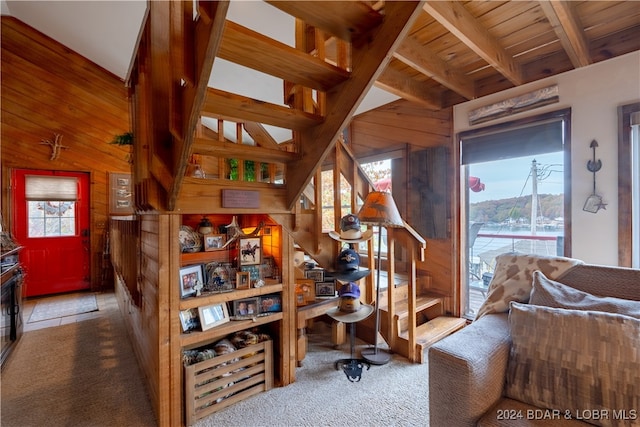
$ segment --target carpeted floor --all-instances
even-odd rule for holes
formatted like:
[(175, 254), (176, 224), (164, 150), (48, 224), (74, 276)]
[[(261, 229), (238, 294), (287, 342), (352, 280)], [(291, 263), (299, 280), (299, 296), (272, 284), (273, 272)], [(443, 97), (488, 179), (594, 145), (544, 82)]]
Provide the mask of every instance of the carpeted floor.
[(1, 405), (0, 420), (3, 427), (77, 426), (81, 427), (124, 426), (155, 426), (156, 422), (131, 345), (128, 340), (122, 319), (116, 308), (105, 312), (98, 318), (56, 327), (25, 332), (1, 373)]
[(360, 382), (350, 382), (343, 372), (335, 369), (335, 361), (349, 356), (348, 348), (334, 350), (330, 343), (330, 329), (322, 330), (324, 323), (317, 323), (318, 327), (314, 334), (309, 335), (309, 350), (301, 368), (296, 369), (296, 382), (286, 387), (278, 388), (257, 395), (198, 421), (195, 427), (242, 426), (246, 427), (263, 426), (428, 426), (428, 378), (427, 365), (412, 364), (405, 358), (395, 355), (388, 364), (380, 366), (372, 365), (369, 370), (364, 369)]
[[(99, 312), (100, 318), (25, 333), (2, 373), (1, 383), (2, 393), (0, 424), (4, 427), (58, 426), (103, 427), (116, 426), (139, 427), (154, 426), (156, 422), (139, 369), (118, 310), (114, 308)], [(243, 426), (428, 426), (428, 366), (409, 363), (405, 358), (394, 355), (390, 363), (365, 369), (360, 382), (350, 382), (342, 371), (335, 369), (335, 361), (350, 356), (347, 345), (336, 351), (330, 343), (330, 328), (318, 321), (309, 338), (309, 349), (302, 367), (296, 369), (296, 382), (286, 387), (276, 388), (252, 397), (198, 421), (196, 427)]]

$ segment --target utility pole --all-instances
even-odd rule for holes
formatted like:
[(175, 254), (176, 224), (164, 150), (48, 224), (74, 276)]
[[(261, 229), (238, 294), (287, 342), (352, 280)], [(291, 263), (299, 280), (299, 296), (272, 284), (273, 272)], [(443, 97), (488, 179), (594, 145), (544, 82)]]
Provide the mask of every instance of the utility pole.
[(537, 182), (538, 178), (537, 163), (535, 159), (533, 159), (531, 167), (532, 189), (531, 216), (531, 235), (536, 236), (537, 214), (538, 210), (537, 189)]

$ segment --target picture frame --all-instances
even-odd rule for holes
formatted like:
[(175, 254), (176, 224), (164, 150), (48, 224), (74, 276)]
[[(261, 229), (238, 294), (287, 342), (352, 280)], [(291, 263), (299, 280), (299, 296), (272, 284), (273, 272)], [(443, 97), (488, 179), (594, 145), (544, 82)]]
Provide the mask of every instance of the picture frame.
[(198, 307), (198, 311), (201, 327), (203, 331), (207, 330), (230, 321), (230, 316), (228, 311), (227, 304), (223, 302), (223, 303), (212, 304), (207, 306)]
[(201, 326), (200, 323), (198, 309), (196, 308), (189, 308), (191, 309), (181, 310), (179, 315), (183, 333), (187, 333), (195, 330), (199, 330)]
[(240, 269), (241, 272), (245, 272), (249, 273), (250, 281), (250, 286), (254, 286), (257, 281), (260, 280), (260, 266), (258, 265), (251, 265), (249, 266), (242, 266)]
[(238, 254), (238, 263), (240, 266), (255, 265), (260, 265), (262, 262), (262, 239), (259, 235), (258, 237), (248, 237), (239, 239)]
[(305, 278), (310, 279), (311, 279), (315, 282), (323, 282), (324, 280), (324, 270), (318, 269), (314, 269), (310, 270), (305, 270), (304, 272), (305, 274)]
[(124, 215), (132, 215), (134, 212), (134, 204), (131, 180), (131, 174), (109, 172), (109, 214), (117, 216)]
[(260, 313), (267, 313), (282, 312), (282, 298), (280, 294), (267, 294), (269, 295), (264, 295), (260, 297)]
[(315, 283), (314, 279), (297, 279), (297, 286), (302, 290), (303, 300), (304, 304), (314, 302), (316, 298)]
[(236, 289), (248, 289), (252, 286), (251, 285), (250, 273), (245, 271), (246, 272), (237, 272), (236, 275)]
[(253, 297), (251, 298), (246, 298), (233, 301), (233, 312), (234, 316), (249, 316), (256, 315), (260, 314), (260, 297)]
[(179, 283), (181, 295), (181, 298), (192, 296), (196, 294), (197, 290), (196, 286), (199, 282), (203, 287), (205, 282), (204, 283), (203, 265), (201, 264), (180, 267), (179, 278)]
[(336, 296), (336, 290), (335, 281), (325, 281), (321, 282), (315, 282), (315, 293), (317, 298), (332, 298)]
[(226, 234), (218, 234), (210, 233), (203, 236), (204, 248), (204, 252), (219, 250), (223, 249), (223, 247), (226, 241)]

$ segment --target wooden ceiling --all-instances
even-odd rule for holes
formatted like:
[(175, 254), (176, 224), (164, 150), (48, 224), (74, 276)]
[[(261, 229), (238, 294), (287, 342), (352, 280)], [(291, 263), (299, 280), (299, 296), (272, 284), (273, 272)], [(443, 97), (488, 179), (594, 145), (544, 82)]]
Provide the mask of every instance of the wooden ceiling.
[(408, 35), (396, 50), (392, 61), (376, 84), (384, 87), (402, 97), (434, 109), (438, 109), (604, 60), (640, 49), (640, 3), (633, 1), (427, 1)]
[[(197, 2), (195, 11), (191, 2), (150, 2), (150, 13), (131, 81), (137, 104), (134, 117), (142, 120), (135, 129), (138, 136), (148, 140), (149, 151), (137, 153), (142, 178), (153, 175), (167, 193), (169, 210), (176, 208), (181, 195), (202, 194), (201, 186), (188, 189), (193, 183), (184, 179), (187, 161), (194, 154), (232, 153), (247, 159), (268, 159), (284, 166), (286, 195), (281, 210), (292, 208), (350, 120), (370, 86), (377, 85), (424, 109), (440, 111), (456, 104), (640, 49), (640, 8), (636, 1), (434, 1), (265, 1), (296, 19), (295, 47), (289, 46), (226, 19), (227, 2)], [(283, 105), (273, 104), (206, 86), (218, 57), (283, 80)], [(237, 124), (237, 139), (229, 140), (220, 126), (211, 138), (199, 127), (202, 116)], [(274, 144), (262, 125), (280, 126), (293, 130), (293, 139), (286, 144)], [(242, 141), (242, 129), (256, 141), (253, 148)], [(243, 145), (232, 150), (232, 143)]]

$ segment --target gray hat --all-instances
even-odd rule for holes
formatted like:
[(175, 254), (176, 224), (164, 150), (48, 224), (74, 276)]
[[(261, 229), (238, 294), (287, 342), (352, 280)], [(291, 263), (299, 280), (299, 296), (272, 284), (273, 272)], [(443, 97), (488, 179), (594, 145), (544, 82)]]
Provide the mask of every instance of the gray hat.
[(340, 234), (332, 230), (329, 232), (329, 236), (335, 240), (336, 240), (348, 243), (357, 243), (369, 240), (373, 234), (373, 229), (368, 229), (363, 233), (361, 230), (361, 225), (358, 217), (353, 214), (348, 214), (341, 218), (340, 226), (341, 230)]

